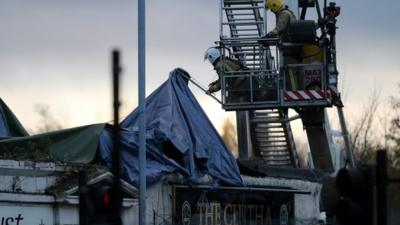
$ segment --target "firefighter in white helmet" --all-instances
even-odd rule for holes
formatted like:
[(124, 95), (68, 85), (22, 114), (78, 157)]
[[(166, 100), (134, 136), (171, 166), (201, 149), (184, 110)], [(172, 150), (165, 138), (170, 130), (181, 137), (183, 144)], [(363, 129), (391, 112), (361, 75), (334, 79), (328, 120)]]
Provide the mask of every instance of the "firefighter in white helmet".
[(221, 49), (217, 47), (212, 47), (208, 49), (207, 50), (204, 56), (204, 60), (207, 60), (213, 65), (214, 69), (218, 75), (218, 80), (215, 81), (209, 84), (207, 93), (213, 93), (219, 91), (221, 88), (220, 80), (222, 75), (222, 71), (230, 72), (234, 71), (238, 71), (245, 68), (240, 62), (234, 59), (228, 58), (226, 58), (222, 59), (221, 54)]

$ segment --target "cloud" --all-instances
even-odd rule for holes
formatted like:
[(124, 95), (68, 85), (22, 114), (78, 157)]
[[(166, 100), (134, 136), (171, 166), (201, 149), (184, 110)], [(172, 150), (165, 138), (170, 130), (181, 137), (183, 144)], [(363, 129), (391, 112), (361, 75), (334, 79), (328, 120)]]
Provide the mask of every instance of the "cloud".
[[(112, 47), (117, 46), (122, 50), (124, 71), (122, 87), (126, 110), (136, 108), (137, 78), (137, 1), (123, 0), (116, 1), (102, 0), (58, 0), (5, 0), (0, 2), (0, 27), (2, 27), (0, 59), (0, 96), (7, 99), (10, 107), (16, 106), (17, 114), (34, 126), (35, 120), (30, 118), (34, 103), (43, 103), (51, 105), (55, 112), (68, 116), (69, 124), (78, 124), (86, 120), (99, 122), (109, 118), (110, 98), (111, 93), (109, 55)], [(342, 7), (342, 13), (338, 20), (338, 57), (341, 76), (349, 82), (350, 88), (346, 94), (351, 102), (356, 102), (367, 94), (371, 88), (378, 83), (390, 94), (396, 90), (397, 77), (400, 71), (397, 56), (400, 51), (397, 42), (399, 35), (397, 20), (397, 10), (400, 6), (399, 1), (345, 0), (336, 0)], [(209, 64), (202, 61), (203, 52), (219, 38), (219, 2), (214, 0), (146, 0), (147, 12), (147, 94), (158, 87), (167, 77), (169, 72), (176, 67), (182, 67), (205, 86), (217, 77)], [(217, 104), (210, 104), (199, 90), (192, 88), (215, 123), (223, 113), (213, 116), (213, 110), (222, 108)], [(273, 15), (268, 12), (270, 27), (274, 22)], [(76, 114), (75, 109), (82, 111)], [(101, 116), (90, 117), (91, 114)]]

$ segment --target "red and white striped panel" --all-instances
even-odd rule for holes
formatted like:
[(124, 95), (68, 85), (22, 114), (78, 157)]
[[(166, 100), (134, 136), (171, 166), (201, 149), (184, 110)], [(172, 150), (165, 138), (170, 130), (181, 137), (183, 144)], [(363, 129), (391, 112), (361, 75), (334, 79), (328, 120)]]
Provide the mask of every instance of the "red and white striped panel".
[(284, 98), (286, 101), (297, 100), (312, 100), (319, 99), (330, 98), (330, 91), (327, 91), (327, 93), (321, 90), (298, 90), (296, 91), (285, 91), (284, 94)]

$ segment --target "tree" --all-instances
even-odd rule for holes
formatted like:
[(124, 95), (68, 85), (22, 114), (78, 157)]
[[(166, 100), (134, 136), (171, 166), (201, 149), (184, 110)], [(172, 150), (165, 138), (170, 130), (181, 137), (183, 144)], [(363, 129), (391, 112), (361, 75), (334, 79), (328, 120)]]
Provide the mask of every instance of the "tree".
[(376, 112), (380, 105), (380, 93), (374, 90), (368, 100), (368, 103), (364, 107), (362, 112), (358, 118), (357, 123), (352, 124), (352, 128), (350, 131), (350, 139), (352, 147), (356, 162), (359, 165), (366, 164), (370, 165), (374, 163), (375, 155), (375, 150), (379, 148), (380, 145), (379, 142), (374, 139), (373, 133), (375, 126)]
[[(389, 161), (393, 169), (400, 169), (400, 97), (396, 97), (392, 96), (390, 98), (390, 103), (392, 110), (392, 115), (390, 121), (389, 133), (387, 134), (385, 138), (387, 139), (389, 146)], [(399, 87), (400, 89), (400, 84)]]
[(36, 104), (34, 108), (36, 113), (39, 115), (39, 121), (34, 133), (43, 133), (62, 129), (63, 127), (60, 122), (57, 121), (51, 114), (49, 108), (51, 108), (47, 105), (43, 104)]

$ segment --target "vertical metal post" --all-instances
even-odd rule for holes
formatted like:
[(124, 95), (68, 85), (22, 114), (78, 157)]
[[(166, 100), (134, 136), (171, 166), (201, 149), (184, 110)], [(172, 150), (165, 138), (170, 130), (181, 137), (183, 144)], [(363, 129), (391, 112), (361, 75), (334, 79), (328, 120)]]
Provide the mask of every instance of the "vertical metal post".
[(146, 154), (145, 117), (145, 73), (146, 75), (145, 66), (145, 56), (145, 38), (146, 40), (145, 17), (146, 13), (145, 12), (145, 0), (138, 0), (138, 55), (139, 93), (139, 131), (140, 129), (139, 138), (139, 225), (146, 225)]
[(387, 186), (388, 182), (387, 175), (387, 159), (386, 150), (379, 150), (377, 151), (376, 162), (376, 180), (377, 202), (377, 224), (380, 225), (386, 225), (387, 223)]
[(267, 25), (268, 23), (267, 14), (268, 16), (267, 11), (265, 8), (265, 5), (264, 7), (264, 11), (263, 9), (264, 15), (263, 14), (264, 18), (264, 22), (263, 20), (264, 24), (263, 23), (264, 27), (263, 31), (261, 35), (264, 36), (267, 34), (268, 27)]
[(119, 109), (120, 105), (119, 96), (119, 91), (120, 75), (121, 71), (120, 58), (120, 54), (119, 50), (112, 50), (112, 65), (113, 87), (113, 114), (114, 119), (113, 136), (112, 166), (112, 172), (114, 176), (114, 180), (112, 188), (112, 193), (111, 204), (112, 214), (110, 219), (114, 225), (118, 225), (121, 224), (120, 215), (121, 202), (122, 198), (120, 192), (120, 142), (119, 119)]
[(254, 156), (250, 135), (250, 126), (249, 128), (250, 120), (250, 111), (236, 111), (236, 117), (237, 133), (238, 147), (239, 155), (239, 159), (246, 159), (250, 158)]
[(350, 165), (353, 169), (355, 166), (355, 161), (351, 145), (350, 140), (349, 134), (347, 129), (344, 116), (343, 109), (342, 107), (337, 107), (338, 114), (342, 132), (343, 137), (346, 148), (347, 157), (350, 162)]
[(222, 15), (223, 7), (223, 0), (220, 0), (219, 9), (219, 16), (220, 28), (219, 26), (220, 34), (220, 38), (224, 37), (223, 36), (223, 13)]
[(88, 192), (87, 189), (87, 176), (85, 171), (81, 170), (80, 172), (79, 170), (79, 176), (78, 180), (79, 186), (79, 225), (88, 225), (88, 220), (87, 209), (86, 200)]

